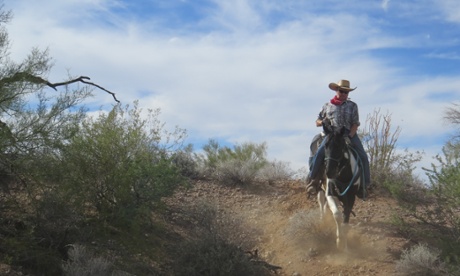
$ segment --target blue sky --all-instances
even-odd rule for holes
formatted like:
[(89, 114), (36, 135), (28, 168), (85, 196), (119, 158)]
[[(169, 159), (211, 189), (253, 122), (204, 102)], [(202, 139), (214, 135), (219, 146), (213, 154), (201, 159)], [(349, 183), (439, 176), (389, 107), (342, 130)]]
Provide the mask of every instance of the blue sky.
[[(289, 162), (294, 169), (305, 167), (311, 138), (320, 130), (313, 123), (322, 105), (335, 94), (327, 88), (330, 82), (347, 79), (358, 88), (349, 95), (359, 106), (362, 125), (374, 110), (391, 113), (392, 125), (402, 129), (398, 142), (399, 147), (411, 151), (424, 150), (426, 154), (421, 166), (428, 166), (453, 131), (443, 120), (443, 110), (459, 100), (460, 74), (460, 2), (455, 0), (355, 1), (331, 0), (192, 0), (113, 1), (97, 0), (5, 0), (4, 7), (13, 11), (13, 21), (7, 26), (11, 42), (11, 58), (19, 62), (35, 47), (48, 50), (55, 63), (49, 78), (56, 82), (65, 79), (68, 71), (74, 76), (87, 75), (93, 81), (116, 93), (118, 99), (127, 105), (137, 99), (144, 108), (161, 108), (161, 119), (172, 128), (177, 125), (188, 130), (188, 142), (201, 145), (210, 138), (231, 144), (246, 142), (267, 142), (269, 159)], [(98, 93), (95, 102), (110, 108), (113, 99), (104, 93)]]

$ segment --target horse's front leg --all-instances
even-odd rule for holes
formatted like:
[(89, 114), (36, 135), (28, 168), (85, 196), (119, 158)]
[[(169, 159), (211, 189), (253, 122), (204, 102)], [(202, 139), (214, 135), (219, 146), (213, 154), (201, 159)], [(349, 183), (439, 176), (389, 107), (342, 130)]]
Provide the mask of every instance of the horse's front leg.
[(319, 207), (320, 215), (320, 219), (323, 220), (326, 214), (327, 208), (327, 203), (325, 195), (325, 193), (322, 189), (318, 192), (317, 196)]
[(347, 238), (350, 227), (349, 224), (350, 215), (351, 215), (355, 200), (355, 196), (353, 195), (348, 194), (346, 198), (345, 199), (344, 206), (343, 219), (340, 231), (340, 237), (338, 234), (338, 239), (337, 244), (338, 248), (343, 250), (346, 251), (348, 250), (347, 243)]
[(340, 235), (338, 236), (337, 243), (337, 247), (339, 250), (343, 250), (345, 252), (349, 251), (348, 250), (347, 238), (349, 230), (349, 224), (344, 222), (343, 222), (340, 229)]
[(347, 241), (348, 223), (343, 223), (343, 215), (341, 210), (340, 209), (340, 203), (337, 197), (333, 196), (327, 196), (327, 202), (335, 220), (337, 229), (336, 232), (336, 242), (338, 250), (342, 250), (346, 251), (347, 249)]

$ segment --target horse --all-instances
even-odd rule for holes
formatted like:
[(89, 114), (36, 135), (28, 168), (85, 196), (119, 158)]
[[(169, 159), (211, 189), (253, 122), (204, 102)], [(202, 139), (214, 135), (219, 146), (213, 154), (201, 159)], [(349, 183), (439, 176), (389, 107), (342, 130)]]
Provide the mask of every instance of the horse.
[[(329, 125), (323, 128), (327, 136), (324, 145), (325, 156), (324, 161), (324, 174), (321, 189), (317, 195), (322, 219), (326, 213), (328, 205), (332, 213), (337, 227), (336, 234), (336, 245), (339, 250), (347, 251), (347, 235), (349, 227), (349, 221), (354, 204), (360, 181), (361, 168), (359, 165), (359, 157), (350, 144), (349, 138), (345, 134), (345, 128), (338, 129)], [(343, 211), (340, 210), (340, 203), (343, 207)]]

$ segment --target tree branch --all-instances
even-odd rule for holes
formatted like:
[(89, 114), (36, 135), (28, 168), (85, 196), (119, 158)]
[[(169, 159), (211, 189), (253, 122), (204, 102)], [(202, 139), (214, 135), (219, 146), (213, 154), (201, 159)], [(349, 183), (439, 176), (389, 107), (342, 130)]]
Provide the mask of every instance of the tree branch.
[(92, 82), (89, 82), (90, 78), (86, 76), (81, 76), (77, 78), (69, 80), (64, 82), (52, 83), (40, 77), (31, 74), (26, 72), (16, 72), (13, 76), (0, 79), (0, 86), (2, 86), (13, 83), (18, 82), (28, 82), (36, 84), (43, 84), (48, 86), (57, 91), (56, 87), (66, 85), (77, 82), (80, 82), (94, 86), (112, 95), (112, 96), (117, 103), (121, 103), (116, 97), (114, 93)]
[(45, 84), (51, 87), (56, 90), (56, 87), (66, 85), (77, 82), (80, 82), (94, 86), (112, 95), (112, 96), (116, 102), (120, 103), (120, 101), (116, 98), (115, 93), (112, 92), (99, 85), (92, 82), (86, 81), (89, 80), (90, 80), (90, 78), (86, 76), (80, 76), (80, 77), (65, 82), (55, 83), (50, 83), (46, 81), (45, 80), (46, 83)]

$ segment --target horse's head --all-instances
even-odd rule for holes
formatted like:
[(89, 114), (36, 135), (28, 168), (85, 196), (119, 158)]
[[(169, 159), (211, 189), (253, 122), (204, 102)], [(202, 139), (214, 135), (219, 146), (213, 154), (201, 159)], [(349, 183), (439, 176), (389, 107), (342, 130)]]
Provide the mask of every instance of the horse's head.
[(346, 159), (345, 155), (347, 151), (348, 147), (345, 140), (345, 128), (341, 128), (339, 129), (329, 125), (324, 129), (328, 137), (325, 146), (325, 151), (326, 173), (327, 177), (331, 179), (335, 179), (347, 160)]

